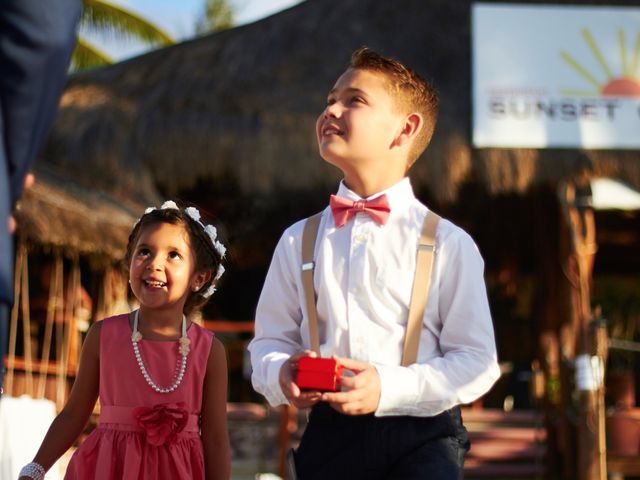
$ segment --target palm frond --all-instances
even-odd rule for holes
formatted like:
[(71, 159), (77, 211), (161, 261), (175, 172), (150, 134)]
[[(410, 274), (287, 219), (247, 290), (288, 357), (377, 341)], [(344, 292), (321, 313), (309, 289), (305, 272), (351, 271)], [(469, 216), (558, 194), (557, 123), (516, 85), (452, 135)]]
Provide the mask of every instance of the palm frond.
[(204, 35), (209, 33), (222, 31), (233, 27), (235, 23), (235, 16), (234, 11), (228, 0), (206, 0), (201, 16), (197, 21), (195, 27), (197, 35)]
[(120, 6), (117, 6), (103, 0), (83, 0), (84, 9), (81, 19), (81, 24), (89, 29), (99, 32), (112, 32), (127, 38), (134, 38), (148, 45), (170, 45), (175, 43), (172, 37), (160, 28), (136, 14)]
[(110, 56), (85, 40), (79, 37), (72, 55), (71, 62), (71, 69), (74, 71), (97, 67), (112, 64), (113, 60)]

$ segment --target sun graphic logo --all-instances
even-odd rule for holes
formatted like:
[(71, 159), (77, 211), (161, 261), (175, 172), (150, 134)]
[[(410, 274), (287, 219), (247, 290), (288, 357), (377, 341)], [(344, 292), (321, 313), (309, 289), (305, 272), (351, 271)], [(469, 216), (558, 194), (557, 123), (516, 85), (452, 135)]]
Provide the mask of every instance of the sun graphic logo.
[(588, 28), (582, 28), (581, 33), (593, 56), (604, 73), (606, 79), (603, 83), (597, 79), (595, 75), (577, 61), (568, 53), (564, 51), (560, 53), (562, 60), (566, 63), (590, 84), (595, 88), (591, 90), (576, 90), (562, 89), (561, 94), (568, 96), (604, 96), (627, 97), (640, 97), (640, 74), (638, 70), (640, 59), (640, 31), (636, 35), (635, 44), (633, 48), (633, 53), (629, 56), (630, 50), (627, 45), (624, 30), (618, 29), (618, 44), (622, 74), (615, 76)]

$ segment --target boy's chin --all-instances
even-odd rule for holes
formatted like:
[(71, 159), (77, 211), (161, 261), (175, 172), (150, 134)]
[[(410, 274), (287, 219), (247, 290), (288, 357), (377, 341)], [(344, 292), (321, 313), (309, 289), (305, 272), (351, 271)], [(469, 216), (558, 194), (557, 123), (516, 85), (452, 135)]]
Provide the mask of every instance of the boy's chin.
[(327, 163), (338, 169), (342, 174), (343, 177), (346, 177), (351, 169), (350, 169), (348, 164), (343, 162), (344, 163), (340, 163), (333, 161), (327, 161)]
[(349, 165), (349, 161), (341, 156), (327, 152), (320, 151), (320, 155), (323, 160), (327, 163), (334, 166), (342, 171), (344, 171), (345, 166)]

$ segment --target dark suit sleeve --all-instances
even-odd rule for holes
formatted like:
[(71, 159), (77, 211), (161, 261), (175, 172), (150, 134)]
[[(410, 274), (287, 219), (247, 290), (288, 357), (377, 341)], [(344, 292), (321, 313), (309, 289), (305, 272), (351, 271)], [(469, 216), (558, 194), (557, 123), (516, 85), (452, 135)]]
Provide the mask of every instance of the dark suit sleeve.
[(0, 12), (0, 105), (2, 111), (2, 130), (6, 167), (9, 178), (10, 198), (10, 209), (22, 194), (22, 182), (51, 126), (65, 81), (70, 56), (75, 43), (77, 22), (81, 11), (81, 0), (3, 0)]

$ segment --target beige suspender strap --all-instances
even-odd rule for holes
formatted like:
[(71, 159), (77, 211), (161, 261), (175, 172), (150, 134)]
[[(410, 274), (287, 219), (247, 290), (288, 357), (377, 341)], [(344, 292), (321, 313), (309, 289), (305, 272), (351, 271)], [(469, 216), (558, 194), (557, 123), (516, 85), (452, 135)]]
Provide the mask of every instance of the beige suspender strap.
[(314, 249), (322, 213), (321, 212), (308, 218), (305, 222), (302, 239), (302, 279), (306, 303), (308, 318), (311, 349), (320, 357), (320, 349), (315, 292), (313, 280), (315, 264), (314, 259)]
[[(424, 221), (417, 252), (415, 272), (404, 344), (403, 348), (402, 365), (407, 366), (416, 362), (422, 324), (422, 320), (428, 298), (434, 254), (436, 230), (440, 217), (433, 212), (429, 212)], [(311, 347), (313, 351), (320, 355), (320, 349), (315, 292), (313, 281), (315, 263), (313, 258), (315, 245), (321, 217), (321, 212), (307, 219), (304, 226), (302, 241), (302, 278), (308, 317)]]
[(416, 258), (416, 266), (410, 304), (402, 358), (402, 366), (408, 366), (416, 362), (422, 326), (422, 319), (427, 303), (433, 262), (436, 230), (440, 217), (432, 212), (428, 212), (424, 221)]

